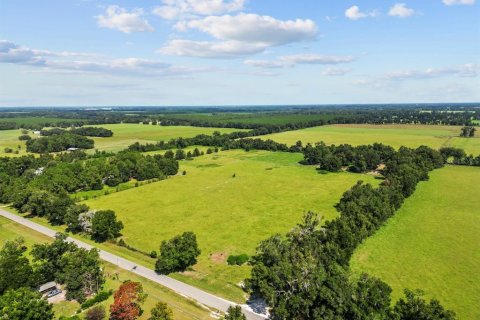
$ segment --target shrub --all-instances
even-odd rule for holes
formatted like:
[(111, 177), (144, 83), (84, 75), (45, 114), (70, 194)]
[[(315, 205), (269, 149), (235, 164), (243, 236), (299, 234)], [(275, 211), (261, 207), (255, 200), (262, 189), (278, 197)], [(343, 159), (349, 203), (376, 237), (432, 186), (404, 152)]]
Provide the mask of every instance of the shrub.
[(152, 252), (151, 250), (150, 257), (153, 258), (157, 258), (157, 253), (154, 249)]
[(228, 265), (242, 265), (248, 262), (249, 258), (249, 256), (245, 254), (241, 254), (239, 255), (230, 255), (227, 260)]
[(23, 134), (25, 135), (21, 135), (17, 138), (21, 141), (24, 141), (33, 139), (27, 134)]
[(89, 308), (98, 303), (107, 300), (113, 293), (113, 291), (111, 290), (109, 291), (102, 291), (92, 298), (87, 300), (83, 303), (81, 304), (81, 308), (84, 309), (85, 309)]

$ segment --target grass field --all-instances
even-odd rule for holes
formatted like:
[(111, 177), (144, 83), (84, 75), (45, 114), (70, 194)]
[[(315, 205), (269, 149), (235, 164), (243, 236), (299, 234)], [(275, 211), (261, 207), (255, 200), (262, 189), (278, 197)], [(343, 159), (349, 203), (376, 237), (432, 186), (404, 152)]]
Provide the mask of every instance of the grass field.
[(200, 134), (206, 134), (210, 135), (215, 131), (219, 131), (222, 133), (229, 133), (237, 131), (243, 131), (240, 129), (218, 128), (189, 127), (187, 126), (162, 126), (154, 125), (132, 124), (109, 124), (99, 126), (113, 131), (114, 133), (113, 137), (103, 138), (92, 138), (95, 142), (95, 149), (116, 152), (124, 149), (135, 142), (146, 143), (150, 143), (182, 137), (184, 138), (193, 137)]
[(323, 141), (328, 144), (343, 144), (347, 143), (353, 145), (371, 144), (376, 142), (380, 142), (397, 148), (401, 146), (413, 147), (417, 147), (421, 145), (426, 145), (437, 149), (444, 146), (451, 146), (464, 149), (467, 153), (480, 154), (480, 134), (474, 138), (459, 138), (460, 127), (454, 126), (401, 125), (332, 125), (330, 126), (322, 126), (293, 131), (284, 132), (262, 136), (265, 139), (271, 139), (278, 142), (291, 145), (300, 140), (305, 144), (309, 142), (312, 143)]
[[(159, 249), (160, 242), (186, 231), (196, 232), (202, 253), (193, 271), (177, 276), (183, 280), (236, 301), (241, 301), (244, 297), (237, 284), (250, 274), (248, 266), (238, 267), (227, 266), (226, 259), (229, 254), (252, 254), (260, 241), (275, 233), (284, 233), (298, 223), (305, 211), (312, 210), (328, 218), (336, 216), (334, 205), (340, 198), (342, 194), (360, 179), (377, 183), (373, 176), (344, 173), (319, 174), (314, 167), (300, 165), (296, 162), (302, 159), (302, 154), (276, 153), (262, 151), (250, 152), (232, 150), (204, 156), (191, 161), (182, 161), (180, 171), (186, 170), (186, 176), (178, 176), (159, 182), (100, 197), (86, 202), (92, 209), (113, 209), (126, 226), (122, 232), (127, 243), (146, 252)], [(153, 267), (153, 258), (149, 263)]]
[(67, 119), (63, 118), (43, 117), (16, 117), (12, 118), (0, 118), (0, 122), (14, 122), (20, 125), (23, 124), (31, 125), (34, 124), (54, 124), (60, 122), (70, 122), (81, 121), (81, 119)]
[(436, 297), (447, 307), (453, 309), (457, 314), (459, 319), (480, 319), (480, 194), (479, 190), (480, 168), (448, 166), (431, 173), (430, 181), (420, 183), (416, 192), (405, 203), (395, 216), (373, 236), (365, 241), (357, 250), (351, 261), (351, 268), (356, 273), (367, 272), (384, 280), (394, 289), (394, 298), (398, 298), (402, 293), (403, 288), (418, 289), (424, 290), (429, 298)]
[[(120, 285), (122, 281), (128, 280), (141, 282), (148, 296), (142, 308), (146, 311), (140, 319), (146, 319), (150, 316), (150, 311), (156, 302), (161, 301), (167, 302), (174, 312), (175, 319), (199, 319), (203, 320), (210, 319), (209, 311), (188, 300), (181, 297), (169, 290), (157, 284), (139, 277), (127, 271), (120, 269), (113, 265), (108, 263), (104, 263), (106, 276), (105, 290), (111, 289), (116, 290)], [(4, 218), (0, 216), (0, 246), (7, 240), (12, 240), (22, 236), (25, 240), (27, 245), (30, 249), (36, 243), (44, 243), (51, 242), (51, 239), (43, 235)], [(67, 316), (72, 315), (79, 308), (79, 304), (75, 302), (63, 302), (53, 306), (57, 317), (62, 315)], [(114, 301), (112, 296), (110, 299), (102, 303), (107, 307)], [(113, 276), (118, 273), (119, 279)]]
[[(25, 141), (18, 140), (18, 137), (22, 134), (21, 130), (0, 130), (0, 157), (5, 156), (20, 156), (26, 154), (26, 146)], [(18, 155), (13, 153), (5, 153), (5, 147), (20, 151)], [(33, 133), (32, 135), (30, 130), (29, 135), (33, 137)], [(17, 149), (19, 145), (22, 149)]]

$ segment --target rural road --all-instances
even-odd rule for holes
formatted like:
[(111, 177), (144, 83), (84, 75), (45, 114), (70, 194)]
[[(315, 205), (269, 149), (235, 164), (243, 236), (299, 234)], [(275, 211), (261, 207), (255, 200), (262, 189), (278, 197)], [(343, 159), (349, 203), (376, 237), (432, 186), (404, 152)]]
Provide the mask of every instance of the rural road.
[[(155, 271), (139, 265), (133, 262), (103, 250), (99, 250), (99, 254), (101, 259), (140, 276), (147, 279), (155, 282), (170, 289), (183, 296), (194, 300), (206, 306), (226, 312), (229, 306), (236, 304), (206, 292), (164, 275), (158, 275)], [(53, 238), (57, 232), (49, 228), (36, 223), (24, 218), (11, 213), (0, 208), (0, 216), (2, 216), (36, 231)], [(258, 314), (254, 312), (246, 305), (242, 305), (243, 312), (249, 320), (262, 320), (268, 318), (264, 315)], [(79, 240), (69, 237), (67, 240), (76, 244), (80, 247), (90, 250), (95, 247)]]

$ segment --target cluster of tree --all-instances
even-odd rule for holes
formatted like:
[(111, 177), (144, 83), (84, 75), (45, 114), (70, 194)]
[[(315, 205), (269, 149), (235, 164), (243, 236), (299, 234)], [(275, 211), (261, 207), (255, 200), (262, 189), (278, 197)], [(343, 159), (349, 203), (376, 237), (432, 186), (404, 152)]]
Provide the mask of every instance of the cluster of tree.
[[(412, 149), (401, 147), (398, 152), (381, 145), (365, 148), (339, 147), (341, 151), (320, 144), (317, 149), (307, 146), (307, 163), (314, 164), (328, 163), (325, 158), (335, 157), (342, 165), (351, 166), (356, 153), (361, 155), (368, 154), (367, 168), (376, 168), (381, 162), (386, 165), (382, 172), (385, 179), (378, 188), (359, 182), (345, 193), (336, 207), (340, 214), (339, 218), (326, 222), (322, 229), (315, 214), (310, 213), (306, 215), (304, 221), (289, 233), (286, 238), (276, 235), (262, 242), (257, 249), (257, 254), (251, 258), (252, 269), (251, 278), (246, 280), (247, 287), (253, 295), (258, 295), (265, 299), (271, 308), (273, 319), (430, 319), (454, 319), (454, 313), (445, 310), (436, 300), (426, 303), (417, 295), (407, 291), (407, 301), (401, 300), (391, 309), (390, 304), (390, 288), (380, 280), (366, 275), (352, 282), (347, 266), (354, 250), (358, 245), (382, 226), (400, 207), (405, 199), (413, 193), (418, 182), (428, 179), (428, 171), (444, 166), (444, 159), (438, 151), (425, 147)], [(368, 164), (369, 158), (376, 159)], [(331, 169), (337, 170), (337, 165)]]
[(81, 127), (77, 128), (72, 128), (69, 130), (59, 128), (55, 128), (47, 130), (41, 130), (40, 134), (43, 136), (47, 136), (67, 134), (74, 134), (82, 136), (99, 137), (112, 137), (113, 133), (111, 130), (100, 127)]
[(104, 185), (114, 186), (133, 178), (140, 180), (164, 178), (168, 175), (175, 175), (178, 170), (178, 162), (173, 159), (165, 158), (160, 155), (152, 156), (144, 156), (139, 153), (129, 152), (120, 153), (114, 156), (87, 157), (82, 151), (69, 154), (61, 155), (43, 155), (39, 157), (27, 156), (0, 159), (0, 202), (9, 203), (20, 212), (28, 212), (35, 216), (45, 217), (53, 224), (67, 224), (71, 231), (91, 233), (94, 239), (101, 241), (111, 239), (117, 236), (122, 228), (122, 224), (116, 220), (115, 214), (111, 211), (105, 211), (93, 212), (85, 205), (76, 204), (69, 194), (80, 190), (102, 189)]
[(36, 291), (39, 285), (46, 282), (53, 281), (65, 285), (67, 299), (83, 302), (87, 296), (98, 293), (104, 282), (104, 278), (98, 252), (96, 249), (87, 250), (79, 247), (73, 243), (66, 241), (67, 236), (63, 234), (57, 234), (56, 239), (50, 244), (34, 244), (31, 253), (33, 259), (32, 263), (25, 255), (27, 249), (22, 239), (6, 242), (0, 252), (0, 296), (9, 290), (16, 290), (20, 288), (26, 288)]
[(65, 134), (57, 135), (53, 135), (45, 137), (41, 137), (36, 139), (27, 140), (26, 144), (28, 152), (37, 153), (45, 153), (66, 151), (70, 148), (83, 149), (90, 149), (94, 148), (94, 141), (86, 137), (75, 134), (67, 133)]
[[(147, 296), (143, 289), (142, 283), (137, 282), (125, 281), (114, 294), (114, 301), (110, 308), (110, 320), (134, 320), (139, 318), (144, 313), (141, 307)], [(152, 309), (148, 320), (173, 320), (173, 312), (165, 302), (158, 302)]]
[(186, 232), (181, 235), (176, 236), (170, 240), (161, 242), (160, 253), (156, 263), (156, 271), (161, 274), (169, 274), (173, 272), (179, 272), (184, 271), (189, 267), (196, 264), (198, 255), (199, 256), (201, 252), (198, 246), (196, 236), (193, 232)]
[(476, 128), (472, 126), (466, 126), (461, 129), (460, 137), (470, 138), (475, 136), (475, 134)]
[(276, 235), (260, 243), (252, 262), (253, 267), (250, 279), (245, 280), (247, 287), (253, 295), (262, 297), (270, 307), (270, 319), (349, 319), (368, 320), (373, 319), (396, 320), (420, 320), (441, 319), (450, 320), (455, 318), (454, 313), (444, 309), (437, 300), (426, 301), (418, 294), (407, 291), (406, 296), (391, 307), (391, 288), (379, 279), (363, 274), (357, 279), (352, 279), (347, 266), (339, 264), (330, 255), (332, 243), (325, 240), (327, 230), (321, 227), (315, 215), (310, 213), (305, 216), (305, 220), (284, 237)]
[(449, 163), (457, 165), (476, 166), (480, 166), (480, 155), (475, 157), (471, 154), (467, 155), (463, 149), (451, 147), (442, 147), (439, 151), (444, 158), (445, 163)]

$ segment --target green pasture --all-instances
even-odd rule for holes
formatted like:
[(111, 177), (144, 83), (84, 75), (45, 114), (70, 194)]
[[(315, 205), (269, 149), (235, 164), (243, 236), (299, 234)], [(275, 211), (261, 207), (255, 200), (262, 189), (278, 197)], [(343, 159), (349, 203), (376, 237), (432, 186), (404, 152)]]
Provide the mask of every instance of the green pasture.
[(382, 279), (393, 288), (393, 297), (398, 300), (404, 288), (424, 290), (428, 298), (436, 297), (443, 304), (457, 313), (459, 319), (480, 319), (480, 194), (479, 190), (480, 176), (480, 168), (470, 167), (448, 166), (430, 173), (430, 181), (420, 183), (415, 193), (408, 199), (394, 217), (373, 236), (367, 239), (356, 251), (351, 261), (351, 267), (354, 273), (366, 272)]
[(212, 135), (214, 131), (218, 131), (222, 133), (229, 133), (237, 131), (242, 131), (241, 129), (193, 127), (187, 126), (164, 126), (154, 125), (132, 124), (106, 124), (98, 126), (114, 131), (113, 137), (96, 137), (92, 139), (95, 141), (95, 149), (102, 151), (111, 151), (115, 152), (120, 151), (126, 148), (130, 145), (136, 142), (145, 143), (153, 143), (163, 140), (167, 141), (173, 138), (177, 138), (181, 137), (186, 138), (193, 137), (200, 134)]
[[(26, 154), (26, 146), (25, 141), (20, 141), (18, 138), (22, 133), (20, 129), (16, 130), (0, 130), (0, 157), (7, 156), (20, 156)], [(18, 154), (12, 153), (5, 153), (4, 149), (8, 147), (14, 150), (18, 150), (19, 152)], [(28, 134), (32, 137), (34, 137), (30, 130)], [(18, 148), (20, 145), (20, 149)]]
[(25, 125), (40, 124), (44, 124), (51, 125), (55, 124), (59, 122), (71, 122), (82, 121), (82, 119), (68, 119), (64, 118), (44, 117), (13, 117), (11, 118), (0, 118), (0, 122), (12, 122), (16, 123), (20, 125), (25, 124)]
[(346, 144), (357, 145), (372, 144), (377, 142), (393, 146), (397, 148), (401, 146), (413, 147), (417, 147), (421, 145), (426, 145), (437, 149), (446, 146), (458, 147), (464, 149), (467, 153), (480, 154), (480, 134), (473, 138), (463, 138), (459, 137), (461, 126), (455, 126), (412, 125), (329, 125), (279, 133), (262, 136), (263, 139), (271, 139), (275, 141), (289, 145), (295, 144), (299, 140), (305, 144), (323, 141), (328, 144)]
[[(189, 320), (190, 319), (211, 319), (208, 310), (199, 306), (194, 302), (179, 296), (168, 289), (134, 274), (119, 268), (109, 263), (104, 262), (106, 278), (104, 290), (116, 290), (124, 280), (128, 280), (141, 282), (145, 291), (148, 295), (143, 308), (145, 311), (140, 319), (146, 319), (149, 317), (151, 308), (159, 301), (167, 302), (174, 313), (175, 319)], [(0, 246), (2, 246), (4, 241), (11, 240), (21, 237), (25, 240), (27, 247), (31, 249), (34, 243), (43, 243), (52, 242), (51, 238), (2, 217), (0, 217)], [(79, 303), (72, 301), (65, 301), (54, 305), (55, 316), (71, 316), (79, 309)], [(108, 306), (114, 301), (112, 296), (110, 299), (102, 303), (108, 310)]]
[[(370, 175), (359, 175), (348, 173), (318, 173), (313, 166), (303, 166), (297, 163), (303, 158), (301, 154), (232, 150), (182, 161), (180, 171), (186, 170), (186, 176), (180, 175), (159, 182), (153, 183), (89, 200), (85, 202), (93, 209), (113, 209), (124, 223), (123, 238), (127, 244), (146, 252), (159, 249), (160, 242), (186, 231), (195, 232), (202, 251), (199, 262), (193, 269), (175, 277), (230, 299), (241, 302), (245, 297), (238, 284), (249, 275), (249, 266), (235, 267), (226, 265), (226, 258), (231, 254), (253, 254), (260, 241), (276, 233), (285, 233), (297, 224), (306, 211), (312, 210), (330, 219), (337, 215), (333, 206), (340, 199), (341, 195), (359, 180), (379, 183)], [(142, 263), (152, 267), (155, 260), (144, 257)], [(109, 250), (119, 250), (111, 246)]]

